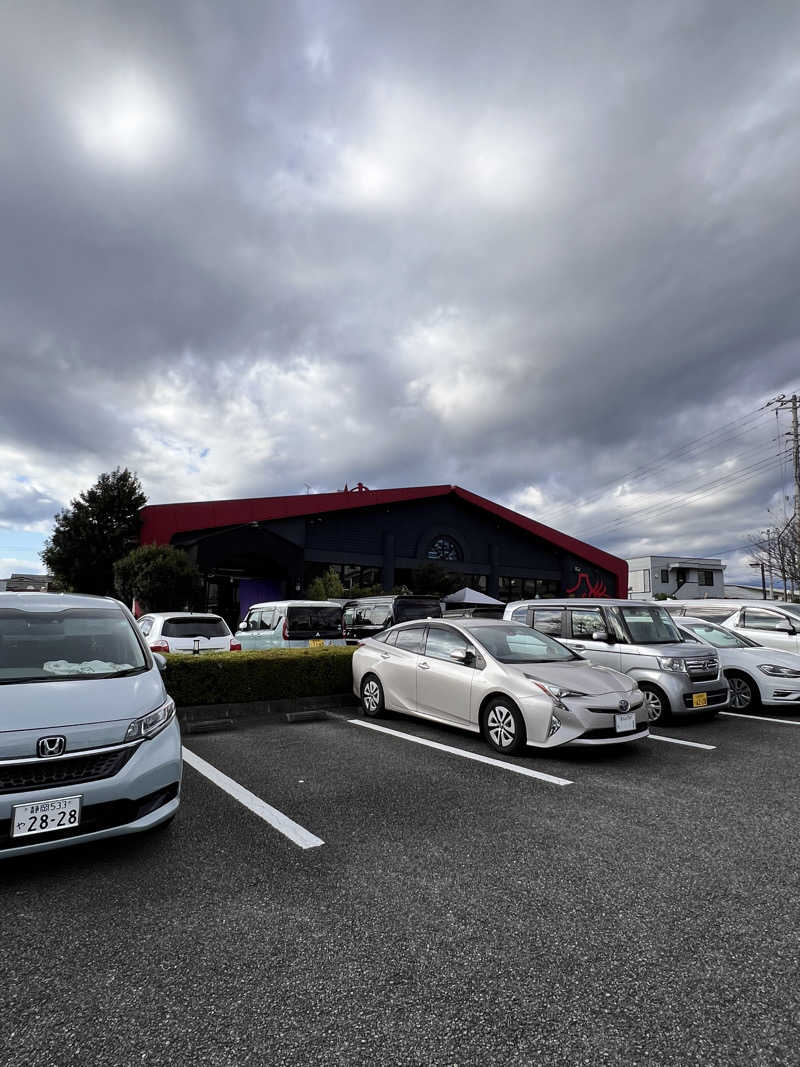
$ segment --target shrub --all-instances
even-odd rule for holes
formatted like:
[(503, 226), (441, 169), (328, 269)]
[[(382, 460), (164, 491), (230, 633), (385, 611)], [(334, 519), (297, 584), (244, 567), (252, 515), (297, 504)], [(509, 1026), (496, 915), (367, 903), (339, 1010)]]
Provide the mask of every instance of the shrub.
[(355, 646), (334, 646), (321, 649), (291, 649), (272, 651), (252, 651), (213, 653), (198, 655), (175, 654), (166, 656), (167, 668), (164, 678), (167, 690), (179, 707), (214, 704), (262, 701), (350, 692), (352, 688), (352, 672), (351, 661)]

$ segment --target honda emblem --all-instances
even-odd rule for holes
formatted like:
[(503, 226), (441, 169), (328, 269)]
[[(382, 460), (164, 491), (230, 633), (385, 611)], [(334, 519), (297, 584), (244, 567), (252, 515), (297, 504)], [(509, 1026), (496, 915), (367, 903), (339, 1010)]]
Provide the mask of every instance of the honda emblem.
[(43, 758), (59, 756), (64, 753), (66, 746), (66, 739), (62, 736), (41, 737), (37, 743), (37, 755)]

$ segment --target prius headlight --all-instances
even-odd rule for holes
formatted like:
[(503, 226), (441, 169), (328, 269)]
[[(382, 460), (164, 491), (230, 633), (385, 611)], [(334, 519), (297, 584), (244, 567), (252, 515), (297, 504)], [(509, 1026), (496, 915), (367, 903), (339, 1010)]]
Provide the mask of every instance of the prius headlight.
[(168, 698), (161, 706), (148, 714), (132, 721), (128, 726), (125, 737), (126, 742), (141, 739), (148, 739), (155, 736), (166, 727), (175, 715), (175, 704), (172, 698)]
[(586, 697), (588, 694), (578, 691), (564, 688), (548, 683), (546, 683), (528, 674), (524, 676), (552, 698), (556, 703), (561, 704), (565, 698)]
[(768, 675), (773, 676), (791, 678), (796, 678), (800, 677), (800, 670), (789, 667), (770, 664), (759, 665), (759, 670)]

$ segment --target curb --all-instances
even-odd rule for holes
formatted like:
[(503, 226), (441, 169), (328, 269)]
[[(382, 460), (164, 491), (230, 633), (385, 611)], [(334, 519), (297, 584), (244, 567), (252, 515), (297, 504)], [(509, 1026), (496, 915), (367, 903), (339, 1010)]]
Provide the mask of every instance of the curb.
[(356, 706), (358, 701), (354, 694), (340, 693), (320, 696), (261, 701), (178, 707), (177, 713), (183, 731), (188, 734), (235, 728), (238, 723), (246, 720), (283, 718), (290, 722), (327, 718), (326, 712), (331, 709)]

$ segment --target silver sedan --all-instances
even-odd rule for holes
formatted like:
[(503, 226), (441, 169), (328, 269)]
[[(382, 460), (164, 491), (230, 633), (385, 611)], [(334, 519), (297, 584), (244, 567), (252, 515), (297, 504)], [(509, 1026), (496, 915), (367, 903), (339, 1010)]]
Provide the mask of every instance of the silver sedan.
[(627, 742), (648, 737), (647, 714), (642, 695), (633, 679), (613, 669), (595, 666), (554, 639), (526, 625), (497, 620), (467, 617), (457, 623), (431, 620), (400, 624), (361, 642), (353, 657), (354, 690), (366, 716), (379, 716), (385, 711), (397, 711), (481, 733), (490, 745), (503, 754), (517, 754), (527, 747), (550, 748), (569, 743), (595, 745)]

